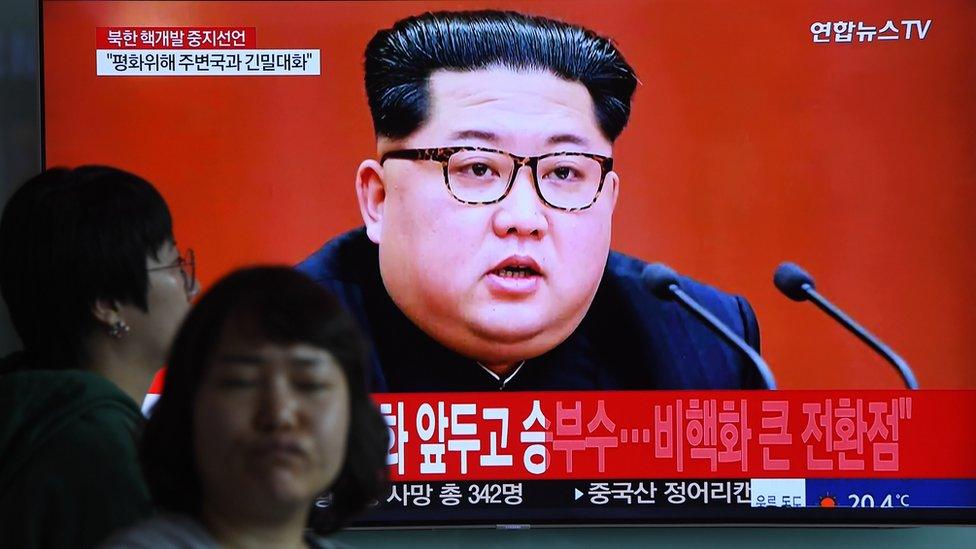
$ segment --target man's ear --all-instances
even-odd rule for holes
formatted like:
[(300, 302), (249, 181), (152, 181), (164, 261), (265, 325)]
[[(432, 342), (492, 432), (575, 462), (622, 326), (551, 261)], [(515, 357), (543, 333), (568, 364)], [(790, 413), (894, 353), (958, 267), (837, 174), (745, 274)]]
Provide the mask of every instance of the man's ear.
[(97, 299), (92, 306), (92, 313), (96, 320), (107, 326), (112, 326), (119, 321), (123, 321), (121, 314), (121, 305), (117, 300)]
[(619, 195), (620, 185), (619, 177), (616, 172), (612, 171), (607, 174), (605, 182), (605, 186), (609, 186), (608, 190), (611, 192), (611, 211), (615, 210), (616, 203)]
[(376, 244), (380, 242), (384, 208), (386, 193), (383, 167), (377, 160), (369, 159), (362, 162), (358, 169), (356, 179), (356, 191), (361, 215), (365, 224), (368, 237)]

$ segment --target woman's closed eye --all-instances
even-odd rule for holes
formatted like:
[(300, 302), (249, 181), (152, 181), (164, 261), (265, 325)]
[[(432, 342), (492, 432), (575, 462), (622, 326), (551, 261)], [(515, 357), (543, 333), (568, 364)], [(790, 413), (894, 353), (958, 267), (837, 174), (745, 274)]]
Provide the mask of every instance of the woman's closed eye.
[(296, 380), (292, 382), (294, 388), (303, 392), (314, 392), (327, 390), (332, 385), (329, 383), (324, 381), (314, 380)]
[(217, 386), (226, 389), (243, 389), (252, 388), (258, 385), (258, 380), (256, 377), (244, 376), (224, 376), (217, 379)]

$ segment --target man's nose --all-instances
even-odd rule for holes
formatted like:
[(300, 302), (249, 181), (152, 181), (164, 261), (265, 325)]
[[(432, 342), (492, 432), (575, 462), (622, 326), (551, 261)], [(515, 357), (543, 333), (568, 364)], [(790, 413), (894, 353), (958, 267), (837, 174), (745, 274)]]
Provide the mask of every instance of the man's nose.
[(255, 429), (260, 432), (267, 432), (290, 429), (296, 426), (298, 415), (298, 401), (288, 385), (287, 380), (272, 379), (265, 382), (258, 395), (259, 402), (253, 418)]
[(541, 200), (536, 191), (532, 178), (532, 169), (528, 166), (519, 166), (511, 191), (499, 204), (493, 219), (493, 228), (496, 234), (501, 237), (508, 235), (524, 236), (540, 238), (548, 232), (548, 219), (546, 215), (546, 206)]

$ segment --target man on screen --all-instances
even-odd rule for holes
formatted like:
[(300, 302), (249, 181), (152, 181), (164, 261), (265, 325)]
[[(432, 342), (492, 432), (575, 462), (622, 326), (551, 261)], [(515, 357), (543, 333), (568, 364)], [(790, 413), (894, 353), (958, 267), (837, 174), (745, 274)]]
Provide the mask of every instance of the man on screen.
[[(612, 144), (626, 125), (637, 80), (634, 72), (610, 41), (576, 25), (508, 12), (441, 12), (406, 19), (377, 34), (366, 48), (365, 83), (377, 139), (377, 160), (368, 159), (359, 166), (355, 187), (365, 227), (337, 237), (297, 267), (337, 293), (373, 341), (373, 391), (540, 390), (685, 388), (718, 389), (760, 387), (761, 382), (749, 365), (678, 306), (655, 298), (640, 278), (645, 262), (610, 251), (611, 218), (622, 185), (613, 165)], [(758, 348), (758, 326), (747, 301), (682, 278), (682, 286), (754, 346)]]

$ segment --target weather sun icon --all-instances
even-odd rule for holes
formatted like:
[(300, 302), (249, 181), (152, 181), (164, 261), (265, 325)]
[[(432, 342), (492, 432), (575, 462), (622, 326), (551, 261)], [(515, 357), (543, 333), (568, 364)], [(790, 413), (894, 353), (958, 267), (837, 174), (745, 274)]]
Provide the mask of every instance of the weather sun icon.
[(828, 493), (825, 495), (820, 497), (819, 504), (820, 507), (830, 508), (837, 507), (837, 502), (836, 497)]

